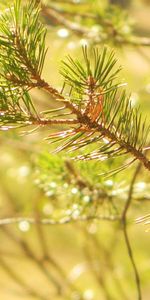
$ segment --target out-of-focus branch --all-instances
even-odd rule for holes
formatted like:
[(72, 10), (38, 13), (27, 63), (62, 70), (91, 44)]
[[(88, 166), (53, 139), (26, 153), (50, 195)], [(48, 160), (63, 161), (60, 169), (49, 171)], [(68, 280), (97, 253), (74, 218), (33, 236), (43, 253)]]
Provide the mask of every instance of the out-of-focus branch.
[(60, 13), (55, 9), (51, 7), (48, 7), (44, 5), (42, 5), (42, 15), (53, 20), (59, 25), (63, 25), (68, 29), (76, 33), (76, 34), (81, 36), (89, 33), (89, 32), (88, 28), (87, 28), (69, 20), (64, 17), (63, 14)]
[(123, 228), (123, 230), (125, 241), (127, 248), (128, 254), (131, 262), (135, 277), (137, 289), (138, 297), (137, 299), (140, 300), (142, 300), (141, 285), (139, 274), (138, 272), (136, 263), (134, 259), (133, 253), (130, 242), (127, 229), (127, 214), (131, 204), (132, 200), (132, 196), (134, 188), (134, 184), (139, 173), (141, 169), (141, 163), (139, 163), (133, 175), (133, 177), (131, 181), (129, 191), (127, 200), (122, 214), (121, 220)]
[(150, 46), (150, 38), (146, 37), (142, 37), (134, 36), (136, 37), (131, 37), (131, 38), (127, 40), (122, 38), (121, 40), (120, 38), (120, 43), (124, 44), (128, 44), (134, 46)]
[(88, 220), (93, 220), (112, 221), (119, 221), (121, 217), (117, 216), (110, 216), (90, 215), (88, 216), (81, 216), (77, 218), (75, 218), (65, 217), (59, 220), (55, 220), (47, 218), (38, 219), (31, 217), (18, 217), (6, 218), (0, 219), (0, 226), (15, 224), (22, 222), (27, 222), (31, 224), (51, 225), (61, 225), (69, 223), (81, 222), (90, 221)]
[(14, 269), (11, 268), (8, 263), (6, 263), (4, 259), (3, 260), (1, 256), (0, 258), (0, 266), (5, 270), (11, 279), (21, 286), (25, 291), (25, 295), (26, 294), (29, 296), (31, 296), (37, 299), (42, 300), (48, 300), (48, 298), (42, 295), (38, 292), (36, 291), (31, 287), (22, 279), (21, 278), (14, 270)]
[(47, 269), (36, 256), (33, 252), (30, 247), (23, 239), (19, 237), (13, 232), (8, 229), (9, 228), (3, 227), (4, 233), (13, 241), (19, 245), (28, 258), (32, 260), (33, 263), (35, 263), (41, 272), (56, 289), (57, 294), (61, 294), (61, 292), (62, 288), (60, 284), (51, 273)]
[(100, 286), (103, 292), (104, 296), (106, 300), (113, 300), (113, 299), (110, 294), (110, 292), (108, 290), (104, 276), (103, 272), (97, 272), (96, 267), (95, 269), (94, 264), (93, 257), (92, 257), (90, 252), (88, 248), (88, 247), (84, 247), (84, 252), (86, 259), (87, 257), (87, 262), (92, 273), (94, 277)]
[[(42, 225), (38, 223), (36, 226), (39, 242), (41, 249), (42, 249), (43, 257), (41, 262), (44, 264), (44, 263), (48, 263), (50, 267), (54, 268), (58, 274), (58, 276), (60, 276), (63, 282), (63, 288), (67, 287), (69, 291), (70, 291), (79, 295), (80, 299), (81, 300), (83, 300), (82, 297), (81, 293), (74, 285), (69, 279), (65, 271), (52, 255), (48, 244), (47, 243), (46, 237), (44, 233), (44, 229)], [(35, 209), (36, 215), (35, 213), (36, 219), (40, 219), (40, 217), (36, 206)], [(65, 296), (67, 297), (66, 294)]]
[[(111, 37), (104, 37), (99, 33), (94, 31), (89, 27), (84, 26), (78, 23), (70, 21), (65, 15), (70, 13), (56, 9), (54, 6), (49, 6), (49, 7), (42, 4), (42, 14), (45, 18), (46, 17), (55, 22), (55, 24), (64, 26), (68, 29), (81, 37), (90, 38), (91, 38), (93, 42), (97, 44), (97, 43), (106, 42), (104, 41), (108, 39)], [(114, 38), (118, 44), (126, 45), (139, 46), (150, 46), (150, 38), (148, 37), (144, 37), (132, 36), (128, 38), (123, 37), (118, 35), (112, 23), (104, 18), (104, 20), (101, 20), (104, 27), (112, 28), (111, 29), (111, 36), (114, 32)], [(79, 13), (80, 17), (83, 18), (95, 19), (97, 21), (98, 17), (93, 15), (92, 13), (83, 15)], [(99, 17), (99, 23), (101, 18), (99, 15)], [(74, 14), (70, 12), (71, 16)]]
[[(86, 230), (85, 229), (85, 234), (86, 234), (88, 238), (87, 237), (88, 242), (90, 240), (96, 251), (96, 257), (98, 261), (98, 263), (101, 263), (101, 261), (105, 262), (104, 265), (105, 266), (102, 273), (101, 266), (98, 268), (97, 272), (104, 275), (104, 272), (108, 272), (107, 271), (111, 272), (112, 276), (117, 287), (118, 291), (120, 294), (121, 299), (127, 300), (128, 298), (128, 297), (125, 292), (118, 277), (115, 273), (115, 266), (112, 258), (113, 256), (112, 249), (115, 250), (115, 246), (117, 243), (118, 239), (118, 235), (116, 234), (114, 235), (110, 245), (108, 249), (105, 246), (103, 242), (104, 241), (100, 242), (100, 240), (96, 234), (91, 234)], [(95, 261), (95, 256), (93, 258)], [(102, 253), (103, 259), (101, 256)], [(106, 279), (107, 281), (107, 277), (106, 275)], [(118, 228), (119, 230), (119, 227)]]

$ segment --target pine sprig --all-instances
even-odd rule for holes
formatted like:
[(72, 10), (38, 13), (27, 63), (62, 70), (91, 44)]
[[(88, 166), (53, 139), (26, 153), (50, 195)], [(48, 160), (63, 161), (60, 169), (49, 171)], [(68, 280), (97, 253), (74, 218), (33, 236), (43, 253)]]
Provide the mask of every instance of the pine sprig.
[(19, 123), (30, 123), (33, 116), (37, 118), (37, 114), (31, 98), (28, 92), (31, 88), (38, 87), (43, 84), (40, 76), (41, 76), (42, 71), (47, 50), (45, 44), (46, 30), (43, 25), (39, 20), (40, 7), (37, 4), (35, 0), (30, 2), (26, 5), (21, 5), (21, 0), (16, 0), (13, 6), (4, 11), (0, 18), (0, 70), (0, 80), (1, 90), (0, 95), (1, 103), (0, 107), (1, 111), (0, 122), (3, 127), (7, 124), (11, 127)]
[(13, 6), (8, 9), (1, 15), (0, 20), (0, 44), (1, 48), (0, 65), (0, 80), (1, 86), (6, 87), (5, 93), (7, 89), (8, 84), (11, 89), (15, 87), (19, 87), (23, 90), (29, 90), (35, 87), (39, 87), (44, 84), (41, 79), (41, 75), (42, 71), (47, 50), (45, 44), (46, 30), (43, 25), (39, 20), (39, 15), (40, 9), (35, 0), (30, 2), (26, 5), (22, 6), (20, 0), (16, 0)]
[[(87, 47), (83, 48), (83, 65), (78, 60), (74, 60), (69, 56), (66, 61), (63, 62), (63, 66), (61, 73), (64, 77), (66, 84), (70, 86), (70, 93), (69, 100), (76, 105), (82, 116), (78, 118), (79, 122), (79, 126), (68, 131), (54, 134), (49, 137), (58, 141), (58, 138), (63, 138), (63, 145), (59, 146), (55, 151), (60, 151), (66, 149), (69, 151), (74, 151), (84, 147), (84, 154), (77, 156), (78, 159), (91, 159), (104, 160), (112, 157), (116, 157), (130, 153), (134, 156), (133, 161), (139, 157), (142, 161), (143, 150), (149, 131), (149, 127), (146, 126), (146, 121), (143, 121), (138, 109), (131, 108), (130, 97), (126, 95), (125, 91), (120, 91), (121, 84), (116, 82), (116, 75), (119, 73), (120, 69), (115, 67), (116, 63), (116, 59), (114, 57), (114, 53), (105, 48), (100, 54), (97, 48), (92, 51), (93, 58), (88, 52)], [(90, 144), (94, 144), (94, 150), (88, 150)]]
[(36, 78), (40, 76), (42, 71), (46, 53), (45, 42), (46, 30), (43, 25), (39, 20), (39, 14), (40, 10), (35, 1), (30, 1), (26, 6), (22, 6), (20, 0), (16, 0), (15, 4), (2, 14), (0, 21), (0, 42), (2, 54), (1, 60), (1, 64), (3, 72), (2, 74), (4, 78), (10, 77), (13, 83), (13, 84), (30, 86)]
[[(101, 56), (98, 49), (96, 48), (93, 49), (93, 60), (91, 63), (91, 58), (87, 52), (87, 47), (83, 47), (82, 50), (83, 51), (84, 67), (78, 60), (74, 60), (68, 55), (67, 60), (62, 62), (63, 65), (60, 72), (65, 78), (66, 83), (82, 94), (86, 95), (89, 90), (93, 88), (98, 93), (98, 88), (105, 89), (110, 88), (109, 86), (111, 83), (111, 90), (113, 87), (111, 82), (115, 82), (116, 76), (121, 69), (121, 67), (117, 68), (112, 73), (111, 71), (115, 65), (117, 61), (115, 57), (113, 50), (108, 54), (107, 47), (104, 47)], [(116, 86), (114, 83), (114, 87)]]
[(1, 87), (0, 94), (0, 126), (1, 130), (7, 130), (10, 128), (24, 126), (32, 124), (32, 122), (31, 122), (37, 114), (34, 107), (32, 103), (31, 97), (27, 91), (16, 87), (12, 90), (12, 88), (9, 84), (7, 88)]

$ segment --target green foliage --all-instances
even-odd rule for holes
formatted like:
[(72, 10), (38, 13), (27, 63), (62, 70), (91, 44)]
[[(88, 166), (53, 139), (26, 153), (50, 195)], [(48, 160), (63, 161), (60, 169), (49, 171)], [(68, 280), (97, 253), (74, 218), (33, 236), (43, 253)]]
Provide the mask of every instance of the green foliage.
[[(122, 162), (114, 161), (106, 163), (100, 166), (99, 161), (91, 161), (87, 163), (80, 161), (76, 162), (72, 161), (71, 156), (67, 157), (61, 154), (54, 155), (46, 153), (44, 153), (39, 156), (38, 162), (36, 162), (36, 176), (35, 183), (42, 189), (53, 209), (52, 210), (53, 217), (57, 219), (64, 217), (69, 217), (76, 219), (82, 216), (89, 218), (91, 216), (96, 219), (101, 217), (103, 218), (120, 217), (122, 211), (124, 206), (124, 202), (128, 196), (130, 180), (130, 176), (128, 174), (128, 180), (124, 180), (124, 175), (115, 175), (108, 179), (101, 176), (99, 176), (100, 169), (106, 172), (110, 167), (114, 169), (119, 167)], [(149, 199), (150, 186), (148, 181), (141, 182), (140, 180), (134, 185), (133, 204), (135, 206), (143, 200), (141, 199)], [(131, 168), (131, 176), (133, 172)]]
[(0, 98), (1, 98), (0, 109), (0, 122), (1, 130), (6, 130), (17, 127), (23, 126), (30, 125), (29, 117), (32, 117), (35, 112), (36, 115), (36, 112), (32, 102), (30, 96), (26, 90), (15, 87), (12, 91), (12, 87), (8, 85), (8, 87), (1, 87)]
[(3, 71), (2, 75), (7, 78), (13, 76), (14, 84), (16, 79), (16, 85), (23, 84), (28, 86), (32, 81), (37, 74), (41, 74), (43, 66), (46, 53), (45, 46), (45, 40), (46, 30), (42, 24), (39, 20), (39, 6), (37, 6), (36, 1), (30, 1), (27, 5), (23, 6), (21, 5), (21, 1), (17, 0), (14, 5), (8, 9), (2, 15), (0, 21), (0, 27), (1, 37), (0, 41), (2, 54), (1, 62), (1, 66)]
[(0, 60), (0, 70), (1, 68), (0, 76), (1, 90), (0, 95), (1, 101), (0, 105), (1, 115), (0, 119), (2, 126), (7, 124), (12, 125), (17, 125), (24, 122), (26, 125), (26, 121), (34, 114), (36, 114), (35, 109), (31, 100), (28, 90), (37, 85), (37, 81), (42, 71), (46, 53), (45, 46), (45, 40), (46, 30), (39, 20), (39, 8), (36, 4), (36, 1), (32, 1), (24, 6), (21, 5), (21, 1), (17, 0), (13, 6), (4, 11), (0, 18), (0, 51), (1, 55)]
[[(28, 1), (15, 0), (14, 5), (5, 10), (0, 18), (0, 129), (4, 131), (16, 127), (25, 127), (24, 133), (28, 133), (26, 126), (31, 126), (32, 135), (20, 136), (20, 130), (10, 131), (1, 135), (1, 179), (0, 192), (2, 197), (0, 227), (3, 242), (6, 238), (6, 244), (1, 243), (0, 276), (4, 282), (2, 269), (23, 289), (14, 288), (13, 292), (7, 281), (6, 295), (9, 288), (14, 297), (27, 297), (46, 300), (53, 299), (77, 299), (81, 300), (94, 299), (135, 299), (135, 293), (131, 290), (130, 279), (129, 259), (134, 273), (138, 299), (142, 300), (138, 270), (148, 272), (141, 262), (148, 259), (145, 255), (148, 242), (143, 243), (143, 228), (132, 226), (131, 234), (134, 245), (138, 250), (136, 259), (143, 266), (136, 266), (128, 234), (128, 211), (131, 205), (133, 209), (130, 219), (131, 225), (139, 214), (144, 216), (149, 200), (150, 188), (149, 179), (142, 166), (150, 170), (147, 141), (149, 137), (149, 129), (139, 109), (134, 107), (130, 97), (123, 88), (125, 84), (119, 79), (121, 67), (118, 65), (115, 53), (108, 46), (96, 47), (92, 45), (106, 41), (116, 46), (132, 42), (131, 28), (127, 19), (127, 13), (114, 6), (108, 5), (108, 1), (89, 0), (85, 1), (41, 1)], [(53, 37), (60, 25), (65, 29), (68, 35), (66, 39), (68, 45), (70, 33), (71, 48), (75, 41), (86, 42), (91, 45), (82, 47), (81, 58), (75, 59), (70, 55), (63, 60), (60, 72), (63, 78), (63, 83), (60, 91), (44, 80), (42, 74), (46, 53), (46, 28), (40, 21), (40, 14), (53, 29), (49, 36)], [(48, 143), (55, 154), (48, 154), (49, 145), (40, 142), (44, 131), (34, 131), (45, 126)], [(14, 269), (7, 259), (19, 253), (23, 255)], [(149, 214), (136, 220), (149, 225)], [(52, 53), (60, 44), (64, 46), (65, 42), (54, 43), (51, 37)], [(23, 278), (32, 268), (34, 285), (31, 278)], [(25, 262), (24, 274), (20, 274), (20, 263)], [(139, 161), (135, 168), (127, 169), (134, 161)], [(36, 88), (42, 89), (39, 99), (37, 91), (30, 91)], [(111, 226), (107, 223), (98, 224), (100, 220), (113, 222)], [(12, 148), (15, 149), (15, 158), (13, 162)], [(53, 77), (53, 72), (48, 72), (48, 78)], [(56, 53), (51, 64), (55, 66)], [(125, 245), (129, 256), (122, 250)], [(142, 281), (148, 281), (146, 274)], [(33, 101), (36, 96), (40, 103)], [(88, 293), (87, 286), (93, 294)], [(76, 56), (80, 55), (76, 48)], [(40, 149), (46, 147), (46, 152)], [(66, 229), (65, 223), (70, 223)]]
[[(102, 216), (101, 218), (118, 217), (122, 207), (120, 201), (119, 193), (122, 194), (126, 190), (126, 186), (121, 188), (122, 183), (117, 181), (109, 180), (103, 181), (101, 177), (97, 175), (99, 171), (99, 163), (95, 162), (88, 164), (81, 162), (75, 164), (72, 160), (61, 155), (50, 155), (46, 153), (40, 156), (37, 166), (36, 182), (48, 198), (53, 208), (53, 218), (72, 217), (70, 218), (76, 219), (82, 216), (86, 218), (91, 217), (90, 216), (94, 218)], [(118, 194), (114, 193), (118, 189)]]
[[(63, 61), (64, 68), (63, 66), (60, 72), (64, 77), (66, 81), (66, 83), (75, 89), (77, 89), (78, 93), (87, 97), (88, 89), (93, 88), (95, 92), (99, 92), (99, 89), (103, 89), (102, 94), (103, 94), (116, 87), (116, 85), (113, 86), (116, 76), (120, 70), (120, 68), (114, 70), (114, 67), (117, 61), (114, 57), (114, 52), (108, 53), (108, 49), (105, 47), (100, 54), (98, 47), (93, 49), (94, 62), (92, 62), (92, 58), (90, 54), (88, 56), (87, 47), (83, 47), (82, 51), (83, 51), (84, 64), (77, 60), (73, 60), (69, 55), (68, 57), (68, 61)], [(93, 78), (93, 83), (92, 81)]]

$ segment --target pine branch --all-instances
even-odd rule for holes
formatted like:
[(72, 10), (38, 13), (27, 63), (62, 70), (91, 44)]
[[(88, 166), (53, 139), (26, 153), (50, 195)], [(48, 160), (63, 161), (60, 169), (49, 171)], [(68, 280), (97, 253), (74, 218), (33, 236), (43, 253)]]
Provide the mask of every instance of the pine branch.
[(36, 77), (41, 74), (46, 53), (45, 45), (45, 41), (46, 31), (43, 25), (39, 21), (39, 7), (36, 6), (36, 1), (30, 2), (27, 6), (21, 7), (20, 1), (16, 0), (14, 7), (8, 9), (8, 11), (1, 16), (0, 23), (0, 31), (1, 33), (0, 40), (2, 56), (1, 60), (1, 64), (3, 72), (2, 76), (7, 82), (7, 79), (16, 85), (31, 87), (34, 79), (36, 82)]
[[(0, 121), (3, 131), (14, 126), (31, 125), (45, 125), (56, 124), (57, 122), (45, 119), (39, 116), (34, 106), (28, 91), (37, 87), (45, 90), (55, 97), (64, 100), (66, 107), (74, 110), (73, 106), (66, 101), (59, 93), (41, 78), (42, 71), (47, 50), (45, 47), (46, 30), (39, 20), (39, 14), (40, 10), (35, 1), (30, 1), (28, 5), (22, 7), (20, 1), (16, 0), (14, 7), (9, 8), (1, 17), (0, 22), (0, 35), (1, 55), (0, 64), (1, 68), (0, 79), (1, 86), (0, 97), (1, 100), (0, 107), (1, 114)], [(60, 121), (57, 123), (62, 124), (64, 120)], [(66, 124), (69, 122), (67, 119)]]
[[(119, 168), (118, 171), (124, 169), (136, 160), (141, 161), (144, 167), (150, 170), (150, 162), (144, 154), (144, 149), (149, 131), (145, 121), (142, 121), (141, 115), (138, 110), (132, 108), (130, 102), (130, 97), (126, 95), (125, 91), (119, 91), (123, 85), (117, 82), (117, 78), (121, 68), (116, 66), (117, 61), (113, 51), (109, 51), (106, 47), (100, 52), (98, 48), (94, 48), (90, 54), (86, 46), (83, 49), (83, 63), (68, 56), (67, 60), (62, 63), (61, 73), (64, 78), (64, 85), (61, 92), (50, 85), (41, 77), (41, 74), (46, 54), (45, 45), (45, 38), (46, 32), (43, 26), (39, 21), (39, 8), (35, 2), (31, 2), (26, 6), (22, 7), (19, 0), (16, 0), (14, 7), (9, 9), (5, 14), (1, 16), (0, 25), (0, 42), (2, 55), (0, 60), (1, 72), (1, 89), (0, 93), (1, 103), (1, 114), (0, 119), (1, 129), (5, 130), (15, 126), (32, 125), (43, 126), (57, 124), (72, 125), (69, 129), (49, 135), (48, 139), (54, 141), (63, 139), (63, 143), (56, 148), (56, 152), (66, 149), (70, 152), (84, 148), (86, 154), (77, 156), (77, 159), (82, 159), (87, 160), (92, 159), (103, 160), (129, 154), (134, 158)], [(29, 95), (29, 90), (36, 87), (40, 88), (48, 92), (61, 106), (54, 116), (54, 109), (38, 114)], [(71, 90), (68, 97), (65, 92), (66, 87)], [(92, 146), (95, 150), (90, 150)], [(66, 119), (66, 113), (69, 118)]]
[(65, 143), (56, 149), (57, 152), (68, 148), (69, 151), (74, 151), (94, 143), (97, 149), (84, 155), (77, 156), (77, 159), (94, 159), (103, 160), (112, 157), (117, 157), (129, 153), (133, 155), (134, 159), (130, 163), (136, 160), (140, 160), (145, 167), (150, 170), (150, 161), (145, 157), (143, 147), (145, 145), (147, 136), (149, 131), (149, 127), (146, 128), (146, 121), (142, 122), (140, 112), (132, 108), (130, 102), (130, 98), (126, 95), (125, 91), (118, 93), (118, 89), (122, 86), (116, 83), (116, 76), (120, 70), (120, 68), (113, 70), (116, 63), (113, 52), (109, 52), (105, 47), (101, 54), (99, 54), (98, 50), (93, 49), (94, 64), (88, 54), (87, 48), (83, 48), (83, 54), (85, 66), (78, 61), (74, 61), (71, 57), (68, 57), (68, 61), (63, 63), (63, 67), (60, 73), (64, 76), (65, 84), (70, 86), (70, 96), (68, 100), (71, 105), (75, 105), (76, 109), (74, 112), (80, 125), (71, 130), (50, 135), (49, 139), (61, 138), (66, 139)]

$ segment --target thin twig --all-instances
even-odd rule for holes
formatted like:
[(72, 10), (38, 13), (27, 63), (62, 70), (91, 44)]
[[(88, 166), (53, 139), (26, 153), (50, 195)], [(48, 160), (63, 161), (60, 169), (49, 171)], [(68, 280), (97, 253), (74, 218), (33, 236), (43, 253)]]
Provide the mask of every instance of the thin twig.
[(100, 286), (103, 292), (103, 294), (106, 300), (113, 300), (113, 299), (109, 291), (108, 290), (106, 281), (104, 276), (104, 272), (98, 272), (95, 267), (94, 265), (95, 259), (95, 257), (93, 261), (93, 256), (92, 258), (90, 251), (89, 252), (89, 247), (85, 246), (84, 249), (84, 253), (87, 260), (87, 262), (92, 273), (94, 277)]
[[(74, 292), (80, 295), (80, 300), (83, 300), (82, 297), (81, 293), (74, 285), (69, 279), (66, 274), (62, 267), (60, 265), (53, 257), (50, 252), (50, 250), (47, 244), (46, 239), (44, 232), (44, 229), (42, 225), (38, 223), (36, 226), (37, 231), (40, 244), (41, 248), (42, 248), (43, 256), (42, 263), (46, 262), (57, 271), (59, 276), (61, 276), (61, 278), (63, 281), (63, 287), (67, 286), (70, 290), (72, 292)], [(40, 218), (39, 214), (36, 208), (36, 219)], [(67, 297), (67, 295), (64, 296)], [(67, 300), (67, 298), (65, 299)]]
[(21, 222), (29, 222), (27, 223), (32, 224), (51, 225), (60, 225), (73, 223), (78, 222), (83, 222), (91, 220), (95, 220), (110, 221), (118, 221), (120, 220), (120, 216), (109, 216), (91, 215), (89, 216), (82, 216), (77, 218), (65, 217), (59, 220), (56, 220), (45, 218), (40, 219), (40, 218), (37, 219), (33, 217), (13, 217), (0, 219), (0, 226), (10, 225), (13, 224), (17, 224)]
[(57, 125), (63, 124), (61, 125), (65, 124), (63, 125), (71, 124), (69, 125), (74, 124), (78, 124), (78, 120), (74, 119), (50, 119), (52, 120), (48, 119), (40, 118), (41, 119), (35, 118), (31, 117), (33, 118), (29, 119), (29, 122), (33, 125), (46, 126), (51, 125), (55, 125), (59, 124)]
[[(97, 255), (98, 259), (101, 259), (100, 255), (100, 251), (102, 252), (104, 257), (103, 259), (106, 263), (104, 271), (107, 267), (109, 271), (110, 271), (113, 277), (117, 287), (120, 292), (121, 299), (123, 300), (123, 299), (127, 300), (128, 297), (123, 289), (120, 281), (118, 277), (117, 275), (116, 277), (115, 271), (114, 273), (115, 267), (112, 258), (112, 248), (114, 252), (115, 250), (115, 245), (117, 244), (118, 236), (117, 234), (114, 235), (110, 245), (108, 249), (105, 246), (103, 242), (101, 243), (97, 236), (93, 234), (91, 234), (87, 231), (85, 232), (88, 234), (88, 238), (90, 238), (97, 252)], [(101, 272), (101, 269), (98, 271)], [(119, 227), (118, 228), (119, 230)]]
[(135, 277), (137, 290), (138, 296), (137, 300), (142, 300), (141, 285), (140, 278), (135, 261), (128, 234), (127, 227), (127, 214), (131, 204), (133, 191), (134, 189), (134, 184), (138, 175), (140, 171), (142, 166), (141, 163), (139, 163), (133, 175), (132, 181), (131, 182), (129, 191), (127, 200), (122, 214), (121, 221), (122, 223), (124, 236), (127, 249), (128, 253), (133, 269)]

